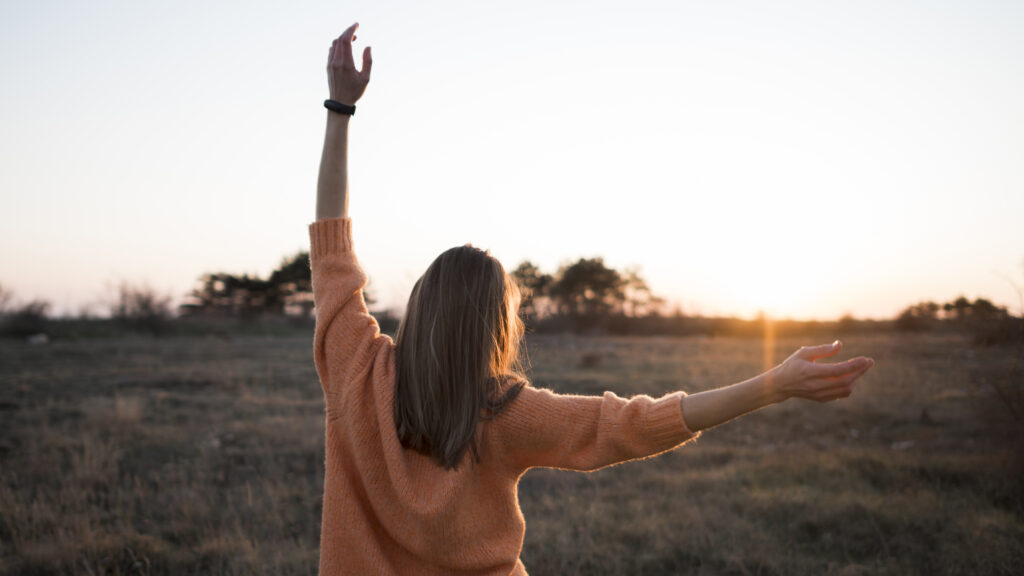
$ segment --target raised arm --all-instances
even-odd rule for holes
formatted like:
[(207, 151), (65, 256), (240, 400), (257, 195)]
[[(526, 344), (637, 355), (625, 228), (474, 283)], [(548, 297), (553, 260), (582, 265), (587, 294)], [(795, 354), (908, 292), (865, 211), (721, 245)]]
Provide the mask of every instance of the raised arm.
[(755, 410), (796, 397), (825, 402), (849, 396), (856, 380), (875, 364), (871, 358), (859, 357), (835, 364), (817, 364), (816, 360), (833, 356), (840, 351), (842, 344), (837, 340), (833, 344), (801, 348), (780, 365), (749, 380), (721, 388), (693, 394), (681, 398), (681, 407), (685, 421), (692, 430), (696, 431), (713, 427)]
[[(347, 161), (349, 115), (327, 110), (327, 124), (318, 180), (316, 211), (316, 220), (347, 217), (348, 197), (348, 184)], [(348, 105), (354, 105), (364, 93), (368, 84), (372, 65), (371, 50), (369, 46), (364, 49), (362, 70), (356, 70), (351, 46), (358, 26), (356, 22), (334, 41), (329, 52), (327, 68), (330, 99)]]
[[(310, 260), (316, 317), (314, 344), (314, 360), (325, 391), (331, 392), (359, 379), (386, 339), (380, 334), (378, 324), (368, 311), (362, 293), (368, 280), (353, 252), (351, 221), (347, 216), (347, 135), (350, 118), (347, 114), (327, 111), (327, 128), (317, 190), (317, 220), (309, 226), (310, 240)], [(371, 63), (369, 48), (364, 51), (362, 71), (357, 71), (352, 63), (351, 45), (358, 24), (354, 24), (335, 40), (330, 50), (327, 69), (331, 100), (352, 106), (362, 95), (368, 83)]]

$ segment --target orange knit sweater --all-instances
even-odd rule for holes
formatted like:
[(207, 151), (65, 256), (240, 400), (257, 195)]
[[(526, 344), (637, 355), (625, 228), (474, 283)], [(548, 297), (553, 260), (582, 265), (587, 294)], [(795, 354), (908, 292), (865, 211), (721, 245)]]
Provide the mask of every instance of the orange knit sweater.
[(527, 573), (519, 558), (526, 526), (517, 499), (517, 480), (531, 467), (550, 467), (587, 471), (667, 451), (696, 436), (683, 421), (679, 391), (656, 400), (646, 395), (623, 399), (608, 391), (601, 397), (562, 395), (528, 386), (494, 419), (484, 423), (479, 462), (474, 463), (469, 453), (456, 470), (448, 471), (423, 454), (401, 447), (393, 420), (394, 345), (368, 313), (361, 293), (367, 279), (353, 252), (350, 218), (320, 220), (310, 225), (310, 253), (316, 316), (314, 358), (326, 402), (326, 457), (321, 542), (320, 573), (324, 575), (439, 574), (509, 575)]

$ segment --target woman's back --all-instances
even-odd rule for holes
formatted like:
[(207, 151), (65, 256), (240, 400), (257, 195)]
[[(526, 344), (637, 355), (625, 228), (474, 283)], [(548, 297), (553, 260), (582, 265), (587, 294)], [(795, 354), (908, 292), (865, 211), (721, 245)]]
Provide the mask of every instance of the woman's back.
[(390, 337), (382, 334), (367, 311), (361, 291), (367, 280), (352, 251), (351, 219), (322, 219), (310, 226), (312, 272), (317, 314), (314, 355), (326, 400), (326, 464), (321, 545), (321, 573), (442, 573), (507, 574), (516, 570), (525, 573), (518, 559), (526, 528), (515, 491), (520, 476), (530, 467), (543, 466), (588, 470), (665, 451), (695, 436), (683, 423), (679, 392), (655, 400), (644, 396), (626, 400), (607, 392), (603, 397), (564, 396), (528, 386), (495, 418), (479, 422), (479, 461), (467, 450), (456, 468), (447, 470), (428, 454), (402, 446), (394, 421), (395, 349)]

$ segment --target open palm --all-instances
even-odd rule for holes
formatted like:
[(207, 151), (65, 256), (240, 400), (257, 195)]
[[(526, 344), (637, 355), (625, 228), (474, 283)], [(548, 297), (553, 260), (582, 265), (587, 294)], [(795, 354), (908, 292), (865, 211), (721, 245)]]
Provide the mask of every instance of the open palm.
[(823, 402), (848, 397), (852, 392), (855, 381), (875, 364), (873, 359), (865, 357), (858, 357), (839, 363), (819, 363), (815, 361), (836, 355), (842, 349), (842, 343), (837, 340), (831, 344), (807, 347), (802, 347), (772, 371), (770, 378), (776, 382), (781, 393), (786, 397), (797, 397)]

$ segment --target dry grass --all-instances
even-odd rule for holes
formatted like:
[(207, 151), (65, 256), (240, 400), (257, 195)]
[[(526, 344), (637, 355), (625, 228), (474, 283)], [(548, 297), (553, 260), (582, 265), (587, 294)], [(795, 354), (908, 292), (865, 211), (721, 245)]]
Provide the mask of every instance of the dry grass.
[[(706, 432), (698, 443), (649, 461), (629, 463), (590, 474), (535, 469), (523, 478), (519, 495), (528, 525), (522, 560), (536, 574), (1013, 574), (1024, 564), (1024, 497), (1021, 493), (1020, 427), (991, 395), (991, 383), (1007, 378), (1013, 358), (1011, 348), (973, 348), (956, 335), (884, 336), (849, 338), (848, 351), (873, 355), (879, 363), (850, 400), (827, 405), (790, 402)], [(288, 339), (143, 339), (61, 343), (41, 347), (0, 343), (0, 574), (315, 574), (323, 471), (322, 396), (312, 364), (311, 337)], [(757, 340), (564, 338), (549, 336), (529, 341), (535, 383), (568, 393), (660, 394), (680, 387), (692, 392), (741, 380), (761, 370), (762, 346)], [(776, 360), (789, 353), (798, 342), (779, 342)]]

